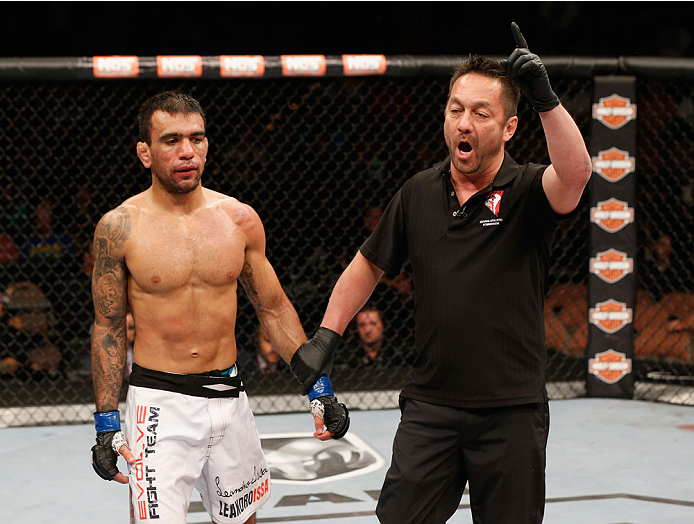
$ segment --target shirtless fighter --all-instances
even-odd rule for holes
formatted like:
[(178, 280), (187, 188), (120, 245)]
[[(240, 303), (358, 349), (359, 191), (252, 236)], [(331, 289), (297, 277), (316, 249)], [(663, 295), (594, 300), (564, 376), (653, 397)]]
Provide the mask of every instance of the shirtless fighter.
[[(269, 472), (241, 378), (237, 375), (235, 331), (237, 282), (241, 282), (275, 348), (288, 363), (309, 396), (318, 440), (343, 437), (349, 426), (348, 410), (334, 398), (328, 377), (339, 335), (323, 328), (308, 342), (297, 315), (265, 254), (265, 234), (260, 218), (251, 207), (200, 185), (208, 150), (204, 113), (196, 99), (178, 92), (163, 92), (147, 100), (140, 109), (138, 157), (152, 175), (152, 186), (104, 215), (96, 227), (94, 243), (96, 257), (92, 283), (95, 313), (92, 341), (93, 380), (96, 399), (96, 444), (92, 449), (92, 466), (102, 478), (130, 484), (131, 523), (157, 519), (168, 524), (184, 524), (193, 486), (202, 494), (203, 504), (215, 523), (255, 523), (255, 512), (269, 499)], [(118, 402), (126, 360), (126, 314), (129, 306), (136, 322), (134, 361), (127, 398), (125, 435), (120, 429)], [(129, 463), (129, 478), (117, 470), (117, 453)]]

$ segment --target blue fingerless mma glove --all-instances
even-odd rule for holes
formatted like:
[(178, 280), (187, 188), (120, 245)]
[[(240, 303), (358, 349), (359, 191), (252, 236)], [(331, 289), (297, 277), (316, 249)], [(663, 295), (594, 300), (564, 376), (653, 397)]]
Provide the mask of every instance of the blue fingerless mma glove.
[(311, 413), (323, 419), (326, 429), (334, 434), (332, 438), (339, 439), (345, 435), (349, 427), (349, 414), (345, 405), (338, 402), (334, 395), (330, 381), (328, 377), (332, 368), (333, 359), (335, 350), (341, 339), (339, 334), (327, 328), (320, 327), (312, 338), (306, 342), (295, 352), (290, 363), (290, 369), (301, 384), (302, 395), (308, 394), (310, 403)]
[(339, 403), (333, 393), (332, 386), (328, 377), (322, 375), (307, 394), (310, 402), (310, 410), (312, 415), (320, 417), (324, 420), (325, 428), (329, 431), (333, 433), (332, 439), (340, 439), (347, 433), (350, 423), (349, 412), (344, 403)]
[(119, 471), (116, 465), (118, 455), (118, 451), (123, 444), (127, 444), (125, 437), (121, 430), (119, 411), (113, 410), (111, 411), (98, 411), (94, 413), (96, 432), (96, 444), (91, 448), (92, 458), (92, 465), (96, 473), (105, 480), (113, 480), (116, 475)]

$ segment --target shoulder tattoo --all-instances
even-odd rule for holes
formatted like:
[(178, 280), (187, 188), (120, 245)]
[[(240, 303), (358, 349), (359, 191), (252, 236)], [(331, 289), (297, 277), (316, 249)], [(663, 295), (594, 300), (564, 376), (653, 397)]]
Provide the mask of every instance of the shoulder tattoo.
[(129, 238), (131, 230), (130, 216), (127, 208), (119, 207), (102, 218), (95, 231), (94, 244), (95, 261), (92, 279), (92, 286), (95, 307), (99, 313), (107, 317), (125, 315), (125, 286), (127, 275), (124, 259), (121, 254), (125, 243)]

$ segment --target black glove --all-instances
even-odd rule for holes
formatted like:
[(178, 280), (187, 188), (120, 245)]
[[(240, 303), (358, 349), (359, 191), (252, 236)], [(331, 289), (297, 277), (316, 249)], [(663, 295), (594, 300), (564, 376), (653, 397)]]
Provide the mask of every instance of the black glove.
[(560, 102), (551, 87), (545, 66), (537, 55), (530, 52), (526, 42), (517, 24), (513, 21), (511, 28), (517, 47), (507, 60), (502, 60), (501, 64), (509, 75), (513, 78), (523, 93), (530, 101), (535, 112), (546, 112), (558, 106)]
[(96, 438), (96, 444), (91, 448), (93, 468), (98, 475), (105, 480), (113, 480), (119, 471), (116, 465), (118, 454), (113, 448), (119, 449), (123, 444), (127, 444), (125, 437), (120, 430), (120, 421), (118, 411), (106, 411), (94, 413), (97, 433)]
[(340, 439), (347, 433), (350, 423), (349, 412), (344, 403), (338, 403), (336, 396), (331, 395), (327, 395), (318, 397), (311, 401), (311, 413), (315, 416), (319, 416), (324, 420), (325, 428), (329, 431), (333, 433), (332, 439)]
[(97, 474), (105, 480), (112, 480), (119, 471), (116, 465), (118, 456), (112, 448), (112, 440), (117, 431), (108, 431), (97, 434), (96, 439), (96, 444), (91, 448), (92, 456), (92, 465)]
[(313, 337), (300, 346), (291, 359), (290, 366), (291, 371), (301, 384), (302, 395), (306, 395), (318, 379), (322, 376), (328, 376), (332, 368), (334, 352), (341, 339), (340, 335), (328, 328), (320, 327)]

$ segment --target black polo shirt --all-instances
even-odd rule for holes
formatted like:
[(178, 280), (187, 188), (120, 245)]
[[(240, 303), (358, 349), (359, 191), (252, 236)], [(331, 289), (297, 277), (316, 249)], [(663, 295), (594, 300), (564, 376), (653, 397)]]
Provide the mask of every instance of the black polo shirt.
[(396, 275), (407, 258), (411, 261), (415, 298), (415, 355), (412, 378), (402, 391), (402, 396), (429, 402), (459, 407), (490, 407), (540, 402), (546, 399), (545, 382), (546, 353), (544, 344), (543, 291), (550, 264), (550, 247), (561, 217), (552, 210), (542, 187), (542, 175), (547, 166), (535, 164), (519, 165), (506, 153), (503, 163), (492, 184), (474, 195), (461, 208), (450, 181), (450, 158), (410, 178), (392, 199), (375, 229), (359, 250), (367, 259), (390, 275)]

